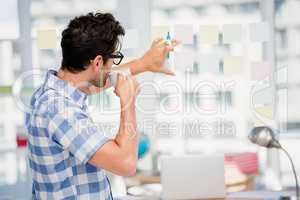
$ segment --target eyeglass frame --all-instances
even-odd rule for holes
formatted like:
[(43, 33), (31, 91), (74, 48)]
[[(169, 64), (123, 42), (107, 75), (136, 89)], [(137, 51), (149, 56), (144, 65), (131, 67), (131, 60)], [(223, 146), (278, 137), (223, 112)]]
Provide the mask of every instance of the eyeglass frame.
[[(115, 65), (119, 65), (122, 61), (124, 57), (124, 55), (119, 51), (117, 51), (111, 54), (107, 54), (102, 56), (105, 58), (120, 58), (119, 62), (115, 63), (114, 59), (113, 62)], [(119, 55), (116, 55), (117, 54)]]

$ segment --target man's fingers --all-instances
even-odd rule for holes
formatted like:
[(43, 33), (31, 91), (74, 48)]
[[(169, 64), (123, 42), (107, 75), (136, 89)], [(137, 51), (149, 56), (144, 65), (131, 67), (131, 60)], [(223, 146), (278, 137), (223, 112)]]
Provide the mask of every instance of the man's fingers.
[(104, 88), (97, 87), (93, 85), (89, 86), (89, 92), (92, 94), (98, 93), (102, 91), (103, 89)]
[(175, 75), (175, 74), (171, 69), (164, 67), (160, 69), (159, 72), (164, 74), (171, 75)]
[(158, 38), (156, 39), (152, 42), (152, 46), (156, 45), (162, 41), (164, 41), (164, 39), (162, 38)]
[(126, 81), (126, 77), (121, 73), (118, 73), (117, 76), (118, 76), (118, 80), (124, 81), (125, 79)]
[(167, 46), (163, 49), (163, 53), (165, 57), (169, 52), (170, 52), (174, 50), (174, 47), (170, 46)]
[[(152, 44), (152, 46), (157, 45), (159, 47), (161, 47), (169, 45), (167, 41), (162, 38), (158, 38), (154, 40)], [(180, 44), (180, 41), (175, 39), (173, 39), (172, 41), (171, 39), (171, 44), (169, 44), (173, 47), (174, 47)]]
[(157, 44), (158, 47), (164, 47), (168, 45), (167, 41), (163, 40), (160, 40)]
[(174, 47), (180, 44), (180, 41), (175, 39), (174, 38), (171, 42), (171, 45)]

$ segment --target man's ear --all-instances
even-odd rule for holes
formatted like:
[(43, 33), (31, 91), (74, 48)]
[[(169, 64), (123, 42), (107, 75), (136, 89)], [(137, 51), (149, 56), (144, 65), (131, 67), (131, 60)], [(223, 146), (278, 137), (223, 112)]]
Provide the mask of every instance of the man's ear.
[(96, 56), (91, 62), (92, 68), (92, 70), (96, 72), (100, 70), (101, 67), (102, 69), (103, 63), (103, 57), (100, 55)]

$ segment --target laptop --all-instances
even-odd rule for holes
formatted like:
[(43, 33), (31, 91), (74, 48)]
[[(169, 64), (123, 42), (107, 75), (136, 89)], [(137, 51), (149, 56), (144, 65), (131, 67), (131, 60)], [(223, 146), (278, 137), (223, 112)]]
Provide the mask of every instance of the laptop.
[(162, 188), (161, 199), (166, 200), (175, 200), (194, 199), (225, 198), (226, 194), (225, 189), (224, 164), (224, 155), (185, 155), (183, 156), (161, 156), (161, 180)]

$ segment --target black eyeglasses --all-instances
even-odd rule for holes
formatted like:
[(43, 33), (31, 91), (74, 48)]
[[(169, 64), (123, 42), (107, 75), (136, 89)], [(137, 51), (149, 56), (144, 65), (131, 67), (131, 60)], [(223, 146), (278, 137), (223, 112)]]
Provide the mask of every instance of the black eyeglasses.
[(113, 63), (116, 65), (119, 65), (122, 61), (124, 57), (124, 55), (119, 51), (113, 53), (112, 54), (104, 55), (105, 58), (111, 58), (113, 59)]

